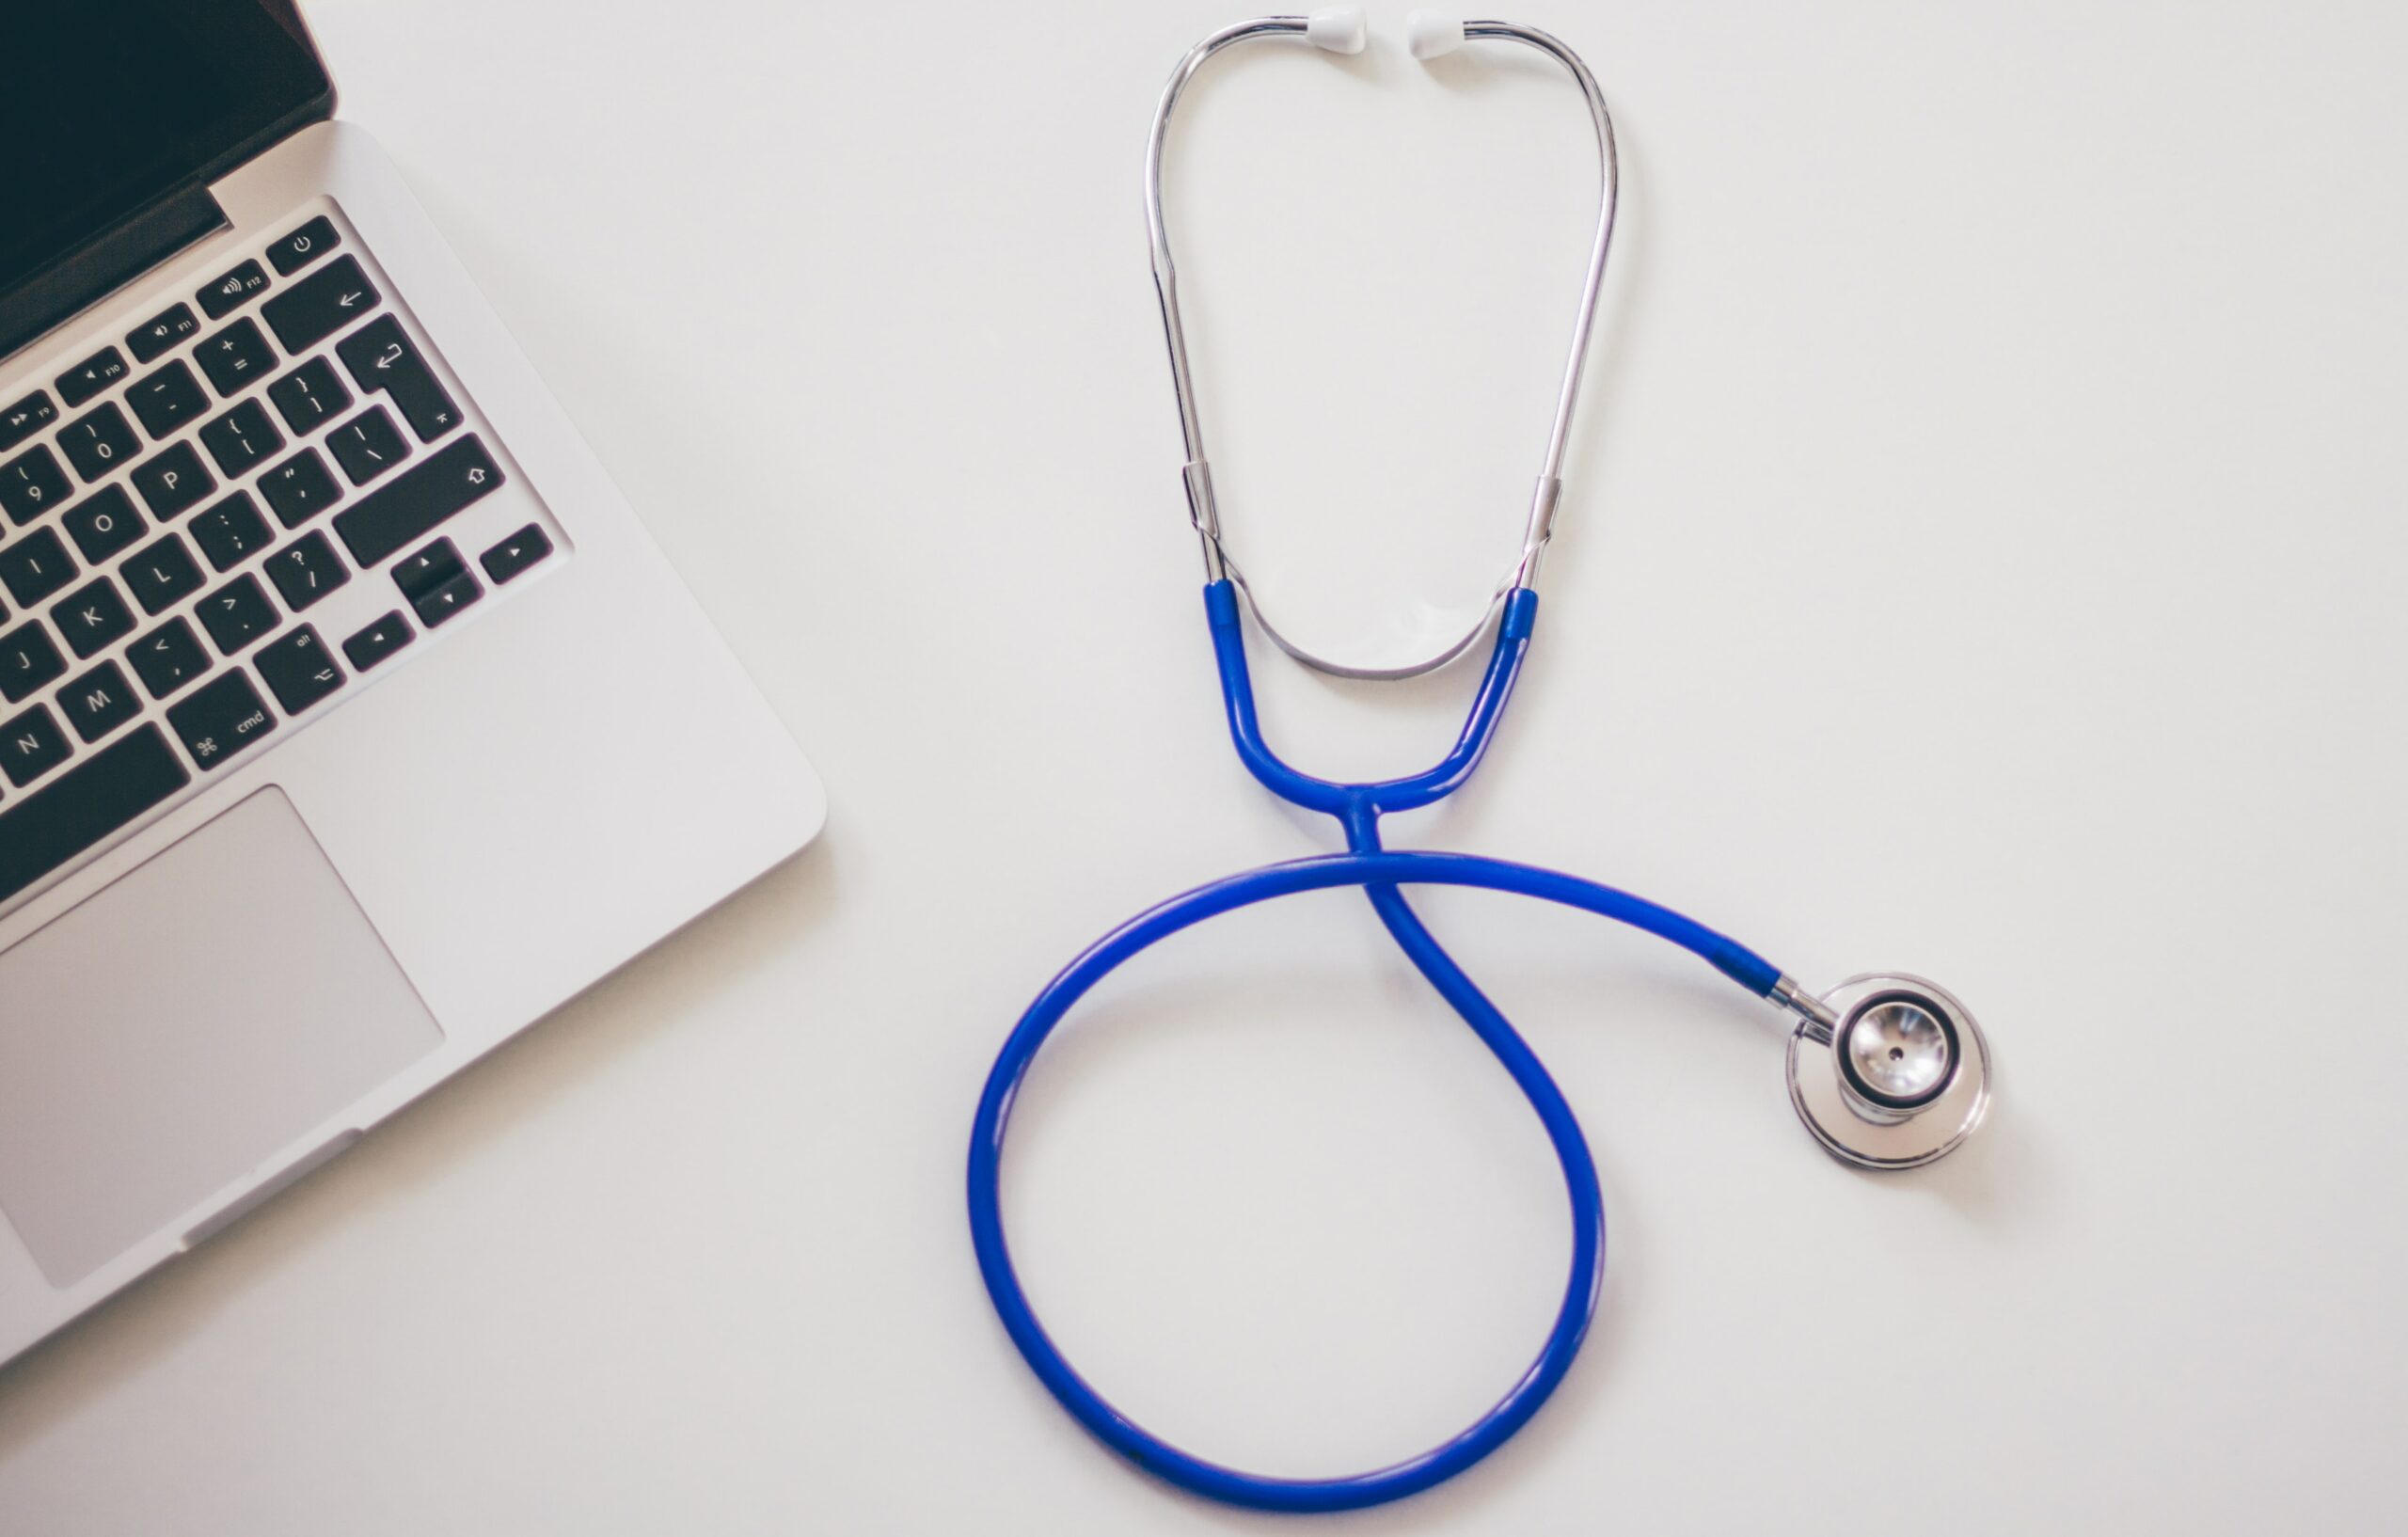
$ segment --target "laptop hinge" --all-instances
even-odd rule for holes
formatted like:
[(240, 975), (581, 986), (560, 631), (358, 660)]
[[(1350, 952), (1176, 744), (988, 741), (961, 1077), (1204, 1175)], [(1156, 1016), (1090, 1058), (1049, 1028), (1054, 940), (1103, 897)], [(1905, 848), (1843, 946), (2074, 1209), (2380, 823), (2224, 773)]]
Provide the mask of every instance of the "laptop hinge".
[(229, 218), (205, 184), (193, 182), (152, 202), (0, 298), (0, 359), (207, 236), (228, 226)]

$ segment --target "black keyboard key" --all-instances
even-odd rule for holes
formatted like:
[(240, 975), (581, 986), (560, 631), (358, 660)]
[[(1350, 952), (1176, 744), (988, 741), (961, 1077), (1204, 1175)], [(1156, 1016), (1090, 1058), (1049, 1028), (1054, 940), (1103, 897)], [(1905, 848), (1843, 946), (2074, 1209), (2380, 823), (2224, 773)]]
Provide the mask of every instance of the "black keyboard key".
[(481, 599), (485, 594), (473, 573), (463, 570), (460, 574), (414, 600), (413, 607), (422, 626), (431, 630), (447, 622)]
[(129, 369), (124, 357), (115, 347), (108, 347), (73, 367), (55, 381), (58, 393), (68, 408), (71, 409), (94, 398), (126, 376)]
[(326, 438), (326, 445), (354, 486), (364, 485), (400, 464), (411, 452), (388, 415), (380, 407), (372, 407), (333, 430)]
[(451, 540), (443, 538), (395, 566), (393, 576), (398, 589), (411, 604), (424, 628), (435, 629), (483, 597), (483, 591)]
[(0, 815), (0, 901), (18, 895), (139, 817), (190, 783), (190, 777), (157, 727), (150, 725), (94, 755)]
[(319, 515), (337, 500), (342, 493), (321, 457), (312, 450), (306, 449), (261, 475), (257, 488), (286, 529), (296, 528)]
[(289, 354), (304, 353), (338, 331), (375, 311), (382, 298), (355, 258), (346, 255), (268, 301), (261, 312)]
[(478, 437), (472, 435), (451, 444), (372, 493), (335, 518), (335, 528), (360, 566), (375, 566), (501, 485), (504, 478)]
[(212, 663), (198, 638), (184, 620), (178, 618), (140, 638), (130, 647), (126, 658), (153, 699), (164, 699), (208, 671)]
[(113, 661), (94, 669), (64, 686), (56, 695), (58, 705), (84, 742), (90, 745), (138, 715), (143, 707), (123, 673)]
[(22, 788), (68, 759), (71, 750), (66, 735), (47, 707), (39, 705), (0, 725), (0, 766), (12, 784)]
[(466, 563), (458, 548), (451, 539), (436, 540), (396, 564), (390, 572), (397, 588), (404, 598), (414, 601), (465, 572)]
[(76, 569), (55, 530), (44, 528), (0, 548), (0, 581), (21, 607), (29, 607), (61, 591), (73, 577)]
[(248, 678), (239, 670), (230, 671), (167, 710), (168, 721), (203, 771), (213, 771), (235, 754), (274, 730), (277, 722)]
[(287, 715), (298, 715), (342, 687), (347, 679), (339, 665), (326, 652), (314, 627), (304, 626), (261, 649), (254, 658), (254, 665)]
[(330, 219), (322, 215), (309, 221), (271, 246), (267, 252), (268, 260), (278, 274), (288, 276), (337, 247), (341, 241)]
[(58, 444), (84, 481), (97, 482), (133, 459), (140, 449), (134, 428), (115, 403), (108, 403), (67, 424), (60, 432)]
[(214, 493), (218, 484), (189, 442), (178, 442), (159, 452), (134, 470), (130, 479), (153, 515), (163, 522), (181, 515)]
[(36, 391), (0, 411), (0, 453), (13, 449), (47, 426), (57, 418), (57, 408), (45, 391)]
[(364, 672), (377, 665), (411, 642), (416, 638), (404, 614), (396, 610), (388, 613), (343, 642), (344, 653), (356, 670)]
[(238, 479), (284, 447), (285, 441), (261, 404), (255, 399), (243, 401), (227, 413), (202, 427), (198, 436), (229, 481)]
[(393, 315), (381, 316), (341, 343), (336, 351), (364, 393), (386, 393), (422, 443), (434, 440), (458, 425), (461, 417), (454, 403)]
[(350, 574), (323, 532), (312, 532), (271, 556), (265, 568), (289, 608), (297, 614), (349, 581)]
[(72, 491), (64, 469), (46, 446), (37, 446), (0, 467), (0, 503), (14, 523), (22, 527), (65, 501)]
[(295, 436), (308, 436), (352, 404), (353, 397), (325, 358), (312, 358), (270, 386), (268, 395)]
[(212, 320), (222, 318), (246, 303), (267, 286), (268, 277), (256, 261), (246, 261), (210, 284), (196, 294), (204, 311)]
[(169, 363), (136, 381), (128, 390), (126, 400), (151, 438), (164, 439), (183, 424), (206, 413), (210, 400), (189, 367), (179, 359)]
[(553, 553), (554, 546), (541, 526), (531, 524), (485, 551), (479, 560), (487, 576), (497, 585), (506, 584)]
[(182, 540), (170, 532), (128, 560), (119, 573), (147, 614), (157, 615), (201, 587), (204, 577)]
[(87, 563), (97, 565), (122, 552), (139, 539), (147, 527), (123, 487), (112, 484), (97, 492), (69, 511), (62, 519), (62, 526), (74, 541)]
[(197, 347), (194, 357), (220, 396), (232, 396), (242, 392), (272, 372), (276, 361), (274, 350), (253, 321), (246, 317), (210, 335)]
[(138, 363), (147, 363), (165, 354), (198, 331), (198, 322), (189, 306), (179, 303), (129, 334), (126, 340)]
[(203, 598), (195, 610), (221, 654), (230, 658), (276, 628), (280, 617), (257, 578), (246, 574)]
[(13, 705), (65, 674), (66, 663), (54, 642), (38, 623), (28, 621), (0, 638), (0, 695)]
[(216, 572), (227, 572), (267, 547), (272, 535), (267, 521), (248, 494), (239, 491), (195, 518), (186, 530)]
[(129, 605), (107, 578), (100, 577), (63, 599), (50, 610), (51, 620), (79, 658), (89, 658), (132, 631), (135, 622)]

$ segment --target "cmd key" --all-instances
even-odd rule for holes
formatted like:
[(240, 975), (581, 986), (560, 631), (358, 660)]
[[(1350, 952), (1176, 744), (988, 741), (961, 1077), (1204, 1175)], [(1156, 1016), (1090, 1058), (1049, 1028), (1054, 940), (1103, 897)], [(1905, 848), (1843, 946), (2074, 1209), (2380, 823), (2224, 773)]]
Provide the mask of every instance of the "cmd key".
[(235, 754), (273, 731), (277, 723), (254, 687), (240, 670), (228, 672), (168, 710), (169, 721), (203, 771), (214, 771)]

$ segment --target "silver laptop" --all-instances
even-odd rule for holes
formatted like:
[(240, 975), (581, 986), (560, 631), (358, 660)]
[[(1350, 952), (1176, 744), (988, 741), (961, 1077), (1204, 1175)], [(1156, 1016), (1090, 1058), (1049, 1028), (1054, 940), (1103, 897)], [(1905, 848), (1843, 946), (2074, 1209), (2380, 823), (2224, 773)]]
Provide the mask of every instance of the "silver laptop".
[(279, 0), (10, 0), (0, 16), (0, 1361), (340, 1154), (372, 1125), (809, 842), (824, 817), (821, 785), (372, 140), (332, 118), (333, 88), (297, 17)]

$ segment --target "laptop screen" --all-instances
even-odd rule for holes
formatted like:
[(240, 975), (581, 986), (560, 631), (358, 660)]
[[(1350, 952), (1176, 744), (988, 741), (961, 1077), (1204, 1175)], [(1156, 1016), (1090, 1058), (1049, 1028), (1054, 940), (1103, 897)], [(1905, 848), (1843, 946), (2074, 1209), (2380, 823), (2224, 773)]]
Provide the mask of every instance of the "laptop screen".
[(332, 86), (309, 47), (261, 0), (0, 0), (0, 296), (180, 186), (221, 173), (327, 107)]

